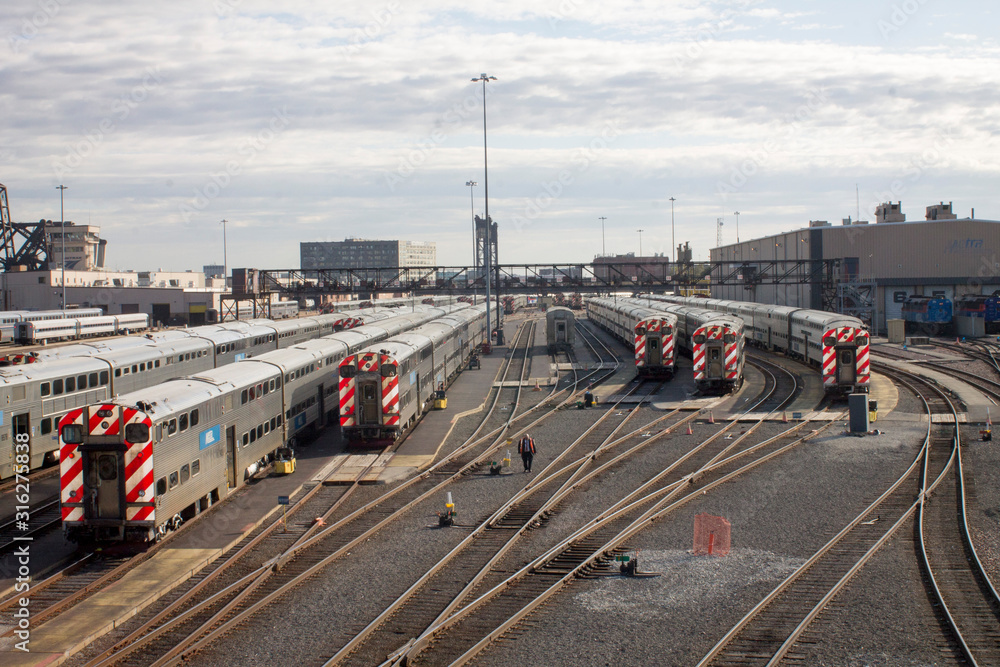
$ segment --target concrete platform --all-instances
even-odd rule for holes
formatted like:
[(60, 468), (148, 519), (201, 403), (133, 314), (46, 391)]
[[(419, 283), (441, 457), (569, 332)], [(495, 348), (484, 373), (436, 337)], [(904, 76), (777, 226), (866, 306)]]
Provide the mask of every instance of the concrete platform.
[[(879, 362), (891, 367), (906, 371), (933, 380), (956, 396), (966, 407), (966, 413), (959, 413), (958, 420), (962, 423), (985, 423), (991, 407), (996, 411), (996, 406), (985, 396), (977, 390), (958, 379), (916, 363), (879, 358)], [(878, 410), (882, 412), (882, 405), (880, 401)], [(935, 422), (942, 421), (936, 418)]]
[(320, 470), (329, 464), (332, 455), (344, 448), (338, 428), (330, 429), (314, 442), (296, 449), (297, 469), (293, 475), (271, 476), (258, 480), (253, 488), (218, 505), (175, 538), (169, 545), (116, 582), (52, 621), (31, 628), (30, 654), (13, 649), (13, 641), (0, 645), (0, 666), (57, 665), (89, 642), (123, 623), (160, 597), (185, 581), (203, 566), (235, 545), (250, 531), (279, 509), (278, 495), (287, 495), (294, 499)]

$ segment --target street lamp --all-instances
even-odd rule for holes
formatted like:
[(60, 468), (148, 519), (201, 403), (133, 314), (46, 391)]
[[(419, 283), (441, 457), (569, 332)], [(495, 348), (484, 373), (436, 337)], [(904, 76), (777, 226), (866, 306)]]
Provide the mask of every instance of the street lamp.
[(226, 230), (226, 226), (227, 220), (223, 219), (221, 223), (223, 227), (224, 243), (224, 276), (223, 274), (224, 282), (224, 292), (228, 285), (228, 270), (227, 251)]
[(486, 286), (486, 324), (487, 336), (492, 340), (490, 305), (490, 271), (491, 225), (488, 210), (488, 170), (487, 147), (487, 114), (486, 85), (487, 81), (496, 81), (496, 77), (482, 73), (479, 77), (470, 79), (474, 82), (482, 81), (484, 107), (483, 112), (484, 146), (484, 201), (486, 232), (486, 250), (484, 260), (485, 264)]
[(599, 217), (602, 223), (602, 256), (606, 256), (605, 237), (605, 225), (606, 217)]
[(639, 233), (639, 257), (642, 257), (642, 233), (647, 230), (643, 229), (638, 229), (634, 231), (640, 232)]
[[(474, 244), (474, 260), (475, 272), (473, 275), (478, 279), (478, 242), (475, 223), (474, 206), (474, 192), (472, 188), (478, 185), (477, 182), (471, 180), (466, 182), (466, 186), (470, 187), (470, 204), (473, 224)], [(475, 286), (473, 294), (474, 296), (473, 302), (475, 305), (476, 299), (476, 289)]]
[(736, 218), (736, 242), (739, 243), (738, 223), (740, 212), (735, 210), (734, 214)]
[(60, 214), (61, 236), (61, 271), (62, 293), (62, 309), (66, 309), (67, 302), (66, 297), (65, 267), (66, 263), (65, 252), (66, 252), (65, 243), (64, 208), (64, 190), (69, 187), (61, 184), (55, 188), (60, 190)]
[(673, 248), (671, 256), (675, 259), (672, 261), (676, 262), (676, 254), (677, 250), (675, 237), (674, 218), (674, 204), (676, 198), (672, 197), (668, 199), (671, 203), (671, 219), (672, 241), (672, 246)]

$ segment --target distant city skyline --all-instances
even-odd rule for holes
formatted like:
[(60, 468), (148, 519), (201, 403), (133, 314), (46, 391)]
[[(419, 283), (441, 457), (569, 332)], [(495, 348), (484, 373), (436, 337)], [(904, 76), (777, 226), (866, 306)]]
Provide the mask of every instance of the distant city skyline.
[(473, 7), (446, 0), (374, 3), (346, 0), (333, 7), (223, 0), (201, 5), (86, 4), (14, 0), (4, 13), (0, 97), (5, 120), (0, 129), (0, 182), (6, 184), (13, 221), (59, 220), (59, 184), (65, 185), (65, 219), (101, 227), (109, 268), (186, 270), (224, 262), (222, 219), (226, 219), (228, 267), (292, 268), (299, 265), (299, 243), (361, 238), (435, 241), (440, 265), (468, 265), (472, 256), (472, 214), (483, 215), (482, 88), (469, 79), (488, 72), (489, 192), (501, 263), (590, 262), (595, 255), (636, 253), (657, 254), (672, 256), (671, 197), (676, 243), (690, 243), (695, 260), (707, 259), (721, 217), (723, 242), (741, 240), (807, 227), (810, 220), (868, 219), (880, 201), (900, 201), (908, 220), (923, 220), (926, 205), (953, 202), (957, 216), (1000, 219), (1000, 196), (995, 187), (1000, 50), (995, 9), (984, 2), (878, 2), (804, 3), (787, 0), (628, 2), (612, 6), (566, 0)]

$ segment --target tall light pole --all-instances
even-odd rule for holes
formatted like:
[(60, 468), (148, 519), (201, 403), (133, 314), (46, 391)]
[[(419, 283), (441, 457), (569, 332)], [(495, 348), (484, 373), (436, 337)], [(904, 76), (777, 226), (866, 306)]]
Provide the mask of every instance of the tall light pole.
[(223, 274), (224, 282), (224, 292), (228, 285), (228, 272), (227, 249), (226, 230), (226, 226), (227, 220), (223, 219), (221, 223), (223, 227), (224, 243), (224, 276)]
[[(474, 192), (472, 188), (478, 185), (477, 182), (471, 180), (466, 182), (466, 186), (470, 187), (470, 203), (473, 226), (473, 238), (474, 242), (473, 246), (474, 250), (474, 261), (475, 271), (474, 275), (477, 280), (478, 276), (478, 242), (474, 211)], [(474, 286), (473, 296), (474, 296), (473, 302), (475, 305), (477, 289)]]
[(672, 197), (668, 199), (671, 203), (671, 219), (672, 241), (672, 251), (671, 256), (676, 263), (676, 258), (677, 248), (675, 240), (674, 215), (674, 204), (676, 198)]
[(607, 218), (602, 216), (598, 218), (601, 220), (602, 226), (602, 256), (606, 256), (605, 237), (605, 222)]
[(739, 243), (738, 223), (740, 212), (735, 210), (734, 214), (736, 219), (736, 242)]
[(66, 297), (65, 268), (66, 263), (65, 252), (66, 252), (65, 241), (64, 208), (64, 190), (69, 187), (61, 184), (55, 188), (60, 190), (60, 214), (61, 236), (61, 272), (62, 294), (62, 309), (65, 309), (67, 304)]
[(642, 252), (641, 235), (644, 230), (642, 229), (638, 229), (637, 231), (639, 234), (639, 257), (642, 257)]
[(491, 240), (492, 232), (488, 206), (488, 170), (487, 147), (487, 114), (486, 85), (487, 81), (496, 81), (496, 77), (482, 73), (479, 77), (470, 79), (474, 82), (482, 81), (484, 107), (483, 112), (484, 146), (484, 201), (486, 232), (485, 273), (486, 277), (486, 328), (488, 337), (492, 342), (492, 335), (490, 305), (490, 270)]

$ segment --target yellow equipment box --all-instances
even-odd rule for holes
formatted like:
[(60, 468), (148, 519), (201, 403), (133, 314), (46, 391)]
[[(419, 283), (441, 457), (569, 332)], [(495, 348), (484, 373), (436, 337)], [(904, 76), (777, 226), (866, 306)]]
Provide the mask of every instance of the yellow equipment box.
[(436, 398), (434, 401), (434, 409), (447, 409), (447, 404), (448, 398)]

